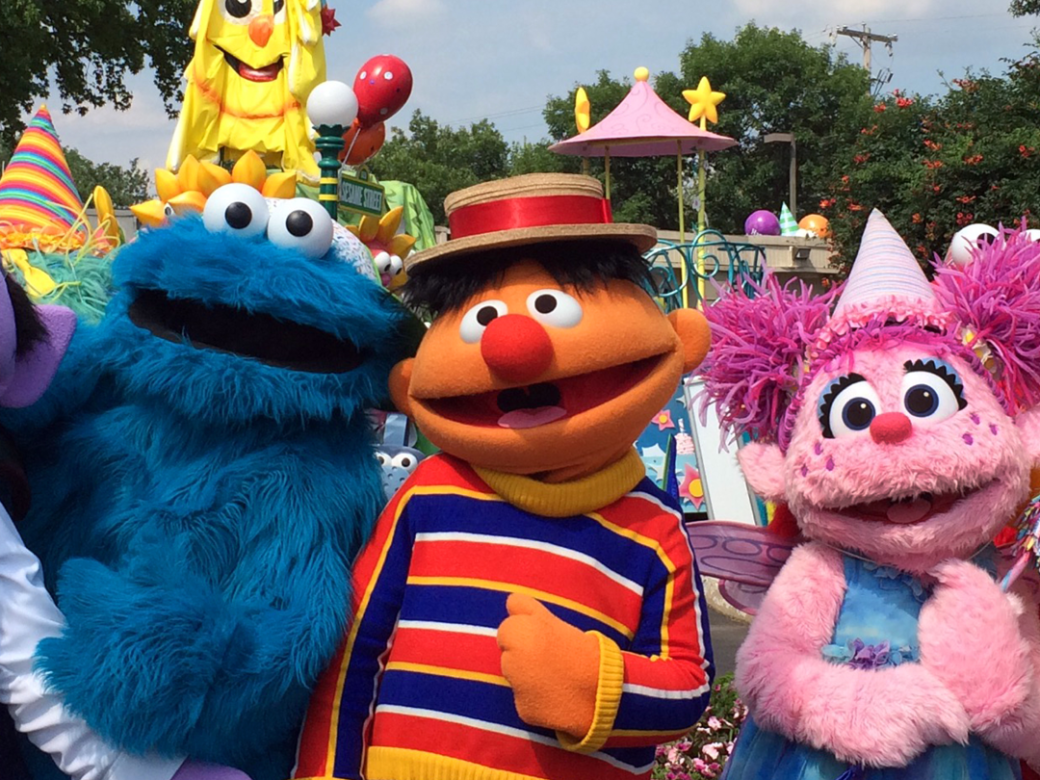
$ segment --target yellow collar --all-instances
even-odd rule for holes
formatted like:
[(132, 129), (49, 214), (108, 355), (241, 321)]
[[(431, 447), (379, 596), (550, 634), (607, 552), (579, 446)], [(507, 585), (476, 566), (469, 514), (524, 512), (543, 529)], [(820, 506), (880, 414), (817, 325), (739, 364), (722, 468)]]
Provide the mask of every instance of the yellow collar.
[(636, 450), (631, 448), (622, 458), (598, 472), (578, 479), (557, 483), (547, 483), (527, 476), (487, 470), (477, 466), (472, 466), (476, 472), (494, 491), (508, 502), (525, 511), (538, 515), (550, 517), (564, 517), (595, 511), (612, 503), (633, 489), (645, 475), (645, 467)]

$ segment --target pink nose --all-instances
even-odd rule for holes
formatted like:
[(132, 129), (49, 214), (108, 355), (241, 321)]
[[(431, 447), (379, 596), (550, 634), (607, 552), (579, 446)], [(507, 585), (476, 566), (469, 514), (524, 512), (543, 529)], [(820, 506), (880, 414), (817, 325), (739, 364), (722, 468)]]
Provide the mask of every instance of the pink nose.
[(894, 444), (905, 440), (912, 434), (913, 430), (911, 422), (907, 416), (900, 412), (887, 412), (877, 416), (870, 422), (870, 433), (873, 440), (880, 444), (885, 443)]

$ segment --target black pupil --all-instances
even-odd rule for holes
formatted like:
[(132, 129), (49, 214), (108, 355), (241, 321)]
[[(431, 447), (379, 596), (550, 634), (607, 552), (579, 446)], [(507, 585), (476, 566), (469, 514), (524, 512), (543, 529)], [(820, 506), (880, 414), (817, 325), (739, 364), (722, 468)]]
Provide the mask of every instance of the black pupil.
[(284, 6), (285, 0), (274, 0), (273, 7), (273, 12), (276, 14), (280, 12)]
[(313, 219), (310, 214), (302, 210), (297, 210), (290, 213), (286, 219), (286, 228), (291, 235), (298, 237), (302, 237), (308, 235), (313, 228)]
[(862, 430), (868, 427), (875, 415), (875, 410), (871, 402), (862, 398), (855, 398), (848, 402), (843, 409), (843, 420), (849, 429), (856, 430)]
[(935, 412), (939, 404), (937, 396), (934, 390), (930, 387), (926, 385), (918, 385), (911, 388), (907, 393), (904, 401), (906, 408), (911, 414), (921, 417), (929, 416)]
[(479, 324), (486, 327), (493, 320), (498, 317), (498, 312), (493, 306), (484, 306), (477, 312), (476, 319)]
[(225, 219), (228, 225), (235, 229), (243, 229), (247, 227), (252, 220), (252, 212), (249, 206), (242, 202), (233, 202), (225, 209)]
[(538, 295), (534, 303), (536, 311), (543, 314), (551, 313), (557, 306), (557, 299), (553, 296), (548, 294)]
[(404, 458), (401, 462), (401, 466), (405, 468), (409, 467), (411, 464), (411, 460), (408, 458)]
[(249, 14), (252, 5), (250, 0), (225, 0), (225, 8), (232, 17), (239, 18), (243, 18)]

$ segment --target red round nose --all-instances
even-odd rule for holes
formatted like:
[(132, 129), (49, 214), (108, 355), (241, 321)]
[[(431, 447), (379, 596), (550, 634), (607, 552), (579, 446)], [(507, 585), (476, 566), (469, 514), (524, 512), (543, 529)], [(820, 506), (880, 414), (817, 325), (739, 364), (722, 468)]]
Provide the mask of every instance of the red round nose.
[(877, 416), (870, 422), (870, 433), (873, 440), (877, 443), (897, 443), (909, 438), (913, 431), (910, 419), (904, 414), (900, 412), (887, 412)]
[(507, 314), (496, 318), (488, 324), (481, 338), (480, 344), (482, 357), (494, 374), (510, 382), (528, 382), (538, 377), (547, 369), (553, 358), (553, 348), (549, 335), (539, 323), (527, 316), (515, 314)]

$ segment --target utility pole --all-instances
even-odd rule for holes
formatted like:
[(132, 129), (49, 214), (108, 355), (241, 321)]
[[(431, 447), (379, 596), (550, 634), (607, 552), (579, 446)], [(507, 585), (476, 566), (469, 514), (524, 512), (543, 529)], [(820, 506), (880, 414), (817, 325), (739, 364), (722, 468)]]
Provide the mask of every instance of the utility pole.
[(898, 36), (886, 36), (873, 34), (864, 22), (862, 31), (846, 27), (839, 28), (836, 32), (837, 35), (845, 35), (856, 40), (863, 50), (863, 65), (872, 78), (871, 43), (875, 42), (884, 43), (891, 55), (892, 49), (892, 44), (898, 40)]

